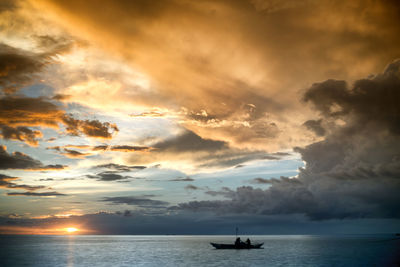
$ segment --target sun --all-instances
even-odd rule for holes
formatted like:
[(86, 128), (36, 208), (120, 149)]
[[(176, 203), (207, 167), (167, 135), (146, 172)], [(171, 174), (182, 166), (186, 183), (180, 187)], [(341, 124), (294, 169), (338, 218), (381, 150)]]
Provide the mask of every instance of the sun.
[(64, 229), (69, 233), (73, 233), (78, 231), (78, 229), (74, 227), (69, 227)]

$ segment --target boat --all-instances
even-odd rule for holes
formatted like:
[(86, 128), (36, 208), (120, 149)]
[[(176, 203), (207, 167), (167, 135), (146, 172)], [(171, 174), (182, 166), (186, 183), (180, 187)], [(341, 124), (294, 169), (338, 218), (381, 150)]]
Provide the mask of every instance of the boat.
[(214, 248), (219, 249), (263, 249), (262, 246), (265, 243), (252, 244), (248, 245), (244, 243), (242, 243), (239, 245), (238, 246), (234, 244), (226, 244), (210, 243)]
[(251, 244), (250, 239), (247, 239), (246, 243), (241, 241), (240, 238), (239, 236), (238, 238), (238, 227), (236, 227), (236, 240), (234, 244), (226, 244), (210, 243), (214, 248), (219, 249), (263, 249), (262, 246), (265, 243), (261, 243)]

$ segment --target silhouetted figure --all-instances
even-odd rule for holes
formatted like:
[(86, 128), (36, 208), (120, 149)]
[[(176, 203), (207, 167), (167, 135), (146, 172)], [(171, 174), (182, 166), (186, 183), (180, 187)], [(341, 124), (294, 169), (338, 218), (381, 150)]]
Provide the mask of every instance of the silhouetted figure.
[(238, 237), (235, 242), (235, 246), (236, 248), (240, 248), (241, 244), (241, 242), (240, 237)]
[(250, 248), (251, 246), (251, 242), (249, 238), (247, 238), (246, 243), (247, 248)]

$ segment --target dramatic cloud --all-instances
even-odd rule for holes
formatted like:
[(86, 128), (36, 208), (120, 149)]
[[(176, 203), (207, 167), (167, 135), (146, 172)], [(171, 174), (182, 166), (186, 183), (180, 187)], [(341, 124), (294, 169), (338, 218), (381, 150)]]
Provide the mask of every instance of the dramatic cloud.
[[(41, 52), (33, 52), (10, 46), (4, 43), (0, 43), (0, 88), (5, 94), (10, 94), (15, 92), (21, 88), (30, 84), (33, 80), (38, 78), (38, 74), (43, 70), (45, 66), (54, 62), (53, 56), (64, 53), (70, 49), (72, 42), (68, 39), (55, 37), (47, 35), (39, 36), (31, 35), (38, 49), (43, 51)], [(17, 21), (19, 19), (14, 16)], [(0, 25), (2, 21), (0, 17)]]
[[(0, 1), (0, 160), (1, 214), (21, 214), (25, 217), (77, 214), (103, 210), (108, 214), (88, 214), (74, 219), (92, 221), (105, 233), (133, 233), (137, 225), (145, 233), (147, 221), (162, 229), (162, 223), (175, 223), (199, 225), (199, 221), (222, 226), (216, 221), (258, 223), (256, 228), (266, 227), (272, 218), (289, 218), (318, 225), (344, 219), (361, 220), (399, 220), (400, 152), (400, 60), (395, 61), (384, 69), (385, 64), (399, 56), (400, 30), (400, 7), (396, 1), (292, 0), (151, 1), (43, 0)], [(30, 198), (7, 197), (11, 196), (52, 197), (68, 194), (68, 199), (54, 198), (50, 203), (42, 200), (29, 207)], [(36, 184), (30, 184), (27, 170), (43, 171), (34, 177)], [(48, 169), (64, 171), (46, 176)], [(132, 223), (118, 225), (118, 220)]]
[(19, 96), (9, 96), (0, 98), (0, 127), (3, 138), (8, 139), (20, 140), (32, 145), (37, 145), (37, 138), (43, 134), (39, 131), (32, 131), (25, 126), (37, 126), (58, 128), (60, 124), (65, 125), (67, 133), (71, 135), (79, 135), (83, 134), (92, 137), (109, 139), (118, 129), (116, 125), (106, 122), (102, 123), (97, 120), (78, 120), (65, 113), (60, 107), (44, 98), (34, 98)]
[(64, 113), (58, 106), (51, 102), (43, 98), (38, 98), (9, 96), (0, 98), (0, 124), (10, 126), (47, 126), (57, 128), (60, 121)]
[(189, 162), (198, 168), (223, 168), (235, 166), (242, 163), (254, 160), (276, 160), (286, 156), (285, 154), (270, 154), (261, 150), (239, 149), (230, 147), (226, 142), (203, 138), (192, 132), (184, 129), (182, 133), (165, 140), (150, 145), (152, 149), (147, 154), (131, 155), (128, 158), (130, 163), (135, 164), (146, 164), (165, 161), (178, 161)]
[(161, 207), (165, 206), (169, 204), (168, 202), (158, 200), (154, 200), (147, 198), (131, 196), (124, 196), (120, 197), (105, 197), (100, 201), (110, 202), (113, 204), (121, 204), (132, 205), (140, 207)]
[(35, 186), (23, 184), (17, 184), (12, 181), (14, 181), (20, 179), (17, 177), (12, 177), (2, 174), (0, 174), (0, 188), (17, 189), (23, 189), (27, 190), (32, 191), (45, 188), (45, 186)]
[(75, 119), (68, 115), (62, 116), (62, 122), (66, 125), (66, 129), (69, 134), (77, 136), (82, 133), (88, 136), (93, 137), (109, 139), (112, 138), (113, 133), (119, 131), (116, 125), (108, 122), (103, 123), (97, 120), (81, 120)]
[(44, 165), (38, 160), (34, 159), (27, 155), (21, 152), (14, 152), (11, 154), (8, 153), (5, 146), (0, 146), (0, 169), (14, 169), (37, 170), (63, 170), (66, 166), (58, 164), (52, 165)]
[(0, 136), (4, 139), (16, 140), (24, 142), (32, 146), (37, 146), (38, 142), (37, 138), (41, 138), (43, 136), (41, 132), (37, 130), (32, 130), (26, 127), (15, 127), (15, 128), (4, 125), (0, 125)]
[[(270, 151), (305, 144), (310, 141), (299, 126), (299, 122), (309, 119), (308, 112), (296, 101), (298, 90), (307, 86), (314, 81), (319, 81), (334, 77), (351, 80), (361, 76), (367, 76), (398, 55), (398, 48), (396, 44), (400, 42), (399, 6), (393, 1), (378, 2), (374, 1), (303, 1), (299, 3), (291, 1), (226, 1), (197, 3), (177, 1), (156, 2), (150, 5), (145, 1), (115, 1), (106, 4), (102, 10), (97, 9), (98, 1), (55, 1), (39, 0), (34, 5), (53, 14), (57, 22), (75, 35), (115, 55), (122, 57), (133, 67), (140, 70), (149, 78), (150, 86), (133, 90), (131, 86), (120, 84), (117, 91), (121, 105), (132, 102), (150, 107), (142, 115), (152, 117), (169, 115), (162, 110), (170, 110), (177, 114), (182, 125), (202, 137), (225, 141), (239, 148), (261, 148)], [(82, 91), (77, 101), (91, 105), (90, 100), (84, 98), (88, 91)], [(101, 99), (113, 97), (115, 91), (107, 89)], [(351, 67), (355, 61), (357, 66)]]
[(399, 191), (400, 187), (400, 162), (399, 157), (400, 145), (400, 107), (396, 100), (400, 98), (400, 61), (398, 60), (388, 66), (383, 73), (370, 78), (356, 81), (352, 87), (348, 88), (345, 82), (331, 80), (313, 85), (305, 94), (304, 100), (312, 103), (322, 116), (321, 120), (325, 120), (334, 125), (324, 140), (301, 148), (296, 148), (306, 163), (306, 167), (300, 170), (298, 177), (294, 178), (267, 179), (257, 178), (253, 182), (272, 185), (266, 190), (249, 187), (239, 187), (233, 192), (225, 190), (211, 193), (214, 195), (222, 195), (230, 200), (198, 201), (180, 204), (179, 208), (197, 211), (202, 210), (215, 211), (221, 213), (278, 214), (304, 214), (315, 220), (338, 218), (361, 218), (368, 217), (399, 218), (400, 214), (397, 205), (400, 201)]
[(25, 85), (33, 78), (32, 75), (39, 71), (45, 64), (45, 58), (39, 55), (37, 55), (20, 50), (1, 43), (0, 46), (0, 87), (4, 93), (11, 93), (16, 91), (21, 87)]

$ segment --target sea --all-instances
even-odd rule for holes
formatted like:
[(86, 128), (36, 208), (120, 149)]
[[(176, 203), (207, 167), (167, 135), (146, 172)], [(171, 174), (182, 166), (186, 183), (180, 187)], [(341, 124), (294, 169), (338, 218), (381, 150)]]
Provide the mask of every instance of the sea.
[[(234, 243), (235, 236), (171, 236), (91, 235), (46, 236), (20, 235), (0, 235), (0, 266), (38, 266), (42, 267), (67, 266), (88, 266), (92, 267), (103, 266), (111, 267), (118, 266), (232, 266), (400, 266), (400, 238), (393, 235), (353, 235), (331, 236), (297, 235), (264, 235), (250, 236), (253, 243), (264, 242), (264, 249), (238, 250), (218, 250), (211, 247), (210, 242), (221, 243)], [(244, 241), (248, 236), (242, 236)]]

